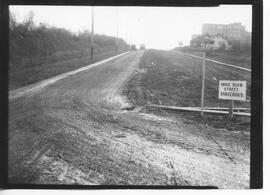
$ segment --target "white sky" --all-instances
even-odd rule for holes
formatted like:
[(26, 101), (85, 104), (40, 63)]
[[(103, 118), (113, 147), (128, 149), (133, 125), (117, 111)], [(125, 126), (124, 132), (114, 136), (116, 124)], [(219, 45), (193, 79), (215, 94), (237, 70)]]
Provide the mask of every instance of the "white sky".
[[(179, 41), (183, 41), (184, 45), (188, 45), (191, 38), (192, 34), (200, 34), (202, 29), (202, 24), (209, 23), (226, 24), (236, 22), (240, 22), (246, 27), (247, 31), (251, 32), (252, 16), (252, 7), (249, 5), (229, 5), (231, 6), (209, 7), (124, 7), (94, 7), (94, 25), (95, 33), (116, 36), (117, 28), (117, 17), (118, 19), (118, 35), (129, 43), (138, 45), (144, 42), (147, 48), (166, 49), (171, 49), (177, 46)], [(32, 9), (35, 15), (35, 23), (45, 22), (53, 26), (62, 27), (72, 31), (76, 33), (87, 29), (91, 32), (91, 12), (92, 8), (89, 6), (10, 6), (10, 11), (15, 14), (18, 21), (22, 21)]]

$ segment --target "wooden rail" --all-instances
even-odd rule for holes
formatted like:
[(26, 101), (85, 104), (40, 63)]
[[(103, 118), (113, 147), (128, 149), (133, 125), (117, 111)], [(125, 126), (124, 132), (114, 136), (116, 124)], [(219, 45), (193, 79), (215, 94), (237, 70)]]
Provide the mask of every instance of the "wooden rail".
[[(207, 61), (214, 62), (214, 63), (222, 65), (227, 66), (238, 69), (246, 71), (251, 72), (251, 69), (246, 68), (238, 66), (235, 65), (222, 62), (207, 58), (204, 59)], [(185, 55), (199, 59), (203, 59), (203, 57), (198, 56), (183, 52), (175, 51), (181, 54)]]
[[(200, 112), (201, 112), (201, 108), (199, 107), (184, 107), (168, 106), (158, 105), (150, 104), (145, 106), (148, 107), (159, 108), (171, 110), (183, 111)], [(219, 114), (228, 115), (229, 113), (229, 111), (225, 111), (229, 109), (227, 108), (221, 108), (217, 107), (213, 109), (208, 109), (212, 107), (205, 107), (204, 110), (205, 113), (215, 114)], [(240, 116), (246, 116), (250, 117), (251, 115), (251, 113), (237, 112), (233, 112), (233, 115)], [(234, 110), (248, 110), (248, 108), (234, 108)]]
[[(204, 109), (209, 110), (229, 110), (229, 108), (227, 107), (204, 107)], [(242, 111), (250, 111), (250, 108), (239, 108), (235, 107), (237, 108), (233, 108), (233, 110)], [(201, 107), (185, 107), (188, 108), (198, 108), (198, 109)]]

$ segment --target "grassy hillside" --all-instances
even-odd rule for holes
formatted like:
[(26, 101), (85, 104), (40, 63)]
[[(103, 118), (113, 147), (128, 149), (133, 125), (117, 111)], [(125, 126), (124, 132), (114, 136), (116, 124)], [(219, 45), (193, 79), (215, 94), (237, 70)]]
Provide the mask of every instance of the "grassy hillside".
[[(9, 57), (10, 61), (9, 68), (9, 88), (14, 89), (20, 87), (57, 75), (106, 58), (117, 54), (115, 37), (95, 34), (94, 39), (94, 57), (93, 61), (90, 61), (90, 33), (86, 31), (77, 35), (74, 34), (65, 29), (53, 27), (49, 27), (48, 25), (41, 24), (37, 26), (30, 22), (31, 20), (26, 21), (22, 23), (17, 23), (12, 17), (11, 19), (9, 41)], [(118, 39), (118, 54), (128, 49), (128, 46), (123, 39)]]
[[(148, 103), (155, 104), (159, 104), (171, 106), (200, 106), (201, 98), (201, 60), (192, 58), (188, 56), (182, 55), (175, 51), (150, 50), (146, 50), (140, 64), (140, 68), (135, 75), (129, 84), (134, 86), (134, 91), (128, 91), (134, 104), (139, 105), (144, 105)], [(218, 100), (218, 92), (219, 80), (247, 80), (247, 99), (250, 100), (251, 75), (247, 72), (222, 66), (217, 66), (211, 62), (206, 62), (205, 101), (206, 106), (226, 106), (230, 105), (230, 101)], [(249, 107), (251, 103), (247, 102), (242, 102), (236, 101), (234, 105)], [(138, 90), (139, 86), (142, 90)], [(136, 96), (140, 96), (133, 99)]]
[[(148, 104), (155, 104), (171, 106), (188, 106), (199, 107), (201, 100), (201, 60), (182, 55), (175, 51), (150, 50), (146, 50), (139, 65), (139, 68), (133, 77), (125, 87), (123, 93), (134, 106), (144, 106)], [(214, 107), (229, 107), (231, 101), (218, 99), (218, 92), (219, 80), (247, 80), (247, 99), (250, 100), (251, 78), (250, 73), (228, 68), (229, 67), (217, 66), (214, 63), (206, 62), (205, 95), (205, 106)], [(227, 119), (228, 115), (209, 115), (206, 119), (205, 123), (211, 124), (219, 128), (242, 129), (246, 131), (249, 129), (249, 118), (245, 117), (241, 117), (233, 118), (233, 122)], [(178, 116), (194, 120), (201, 120), (202, 118), (199, 113), (187, 112), (179, 112)], [(235, 101), (235, 107), (246, 107), (250, 108), (250, 102), (242, 101)], [(156, 113), (160, 114), (160, 110)]]

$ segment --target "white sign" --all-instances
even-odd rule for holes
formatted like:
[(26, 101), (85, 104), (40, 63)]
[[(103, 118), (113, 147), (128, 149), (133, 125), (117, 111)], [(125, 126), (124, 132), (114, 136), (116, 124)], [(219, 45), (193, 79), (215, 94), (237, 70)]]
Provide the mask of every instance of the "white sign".
[(245, 101), (246, 99), (246, 81), (236, 81), (224, 80), (220, 80), (219, 83), (219, 99), (230, 100), (234, 100)]

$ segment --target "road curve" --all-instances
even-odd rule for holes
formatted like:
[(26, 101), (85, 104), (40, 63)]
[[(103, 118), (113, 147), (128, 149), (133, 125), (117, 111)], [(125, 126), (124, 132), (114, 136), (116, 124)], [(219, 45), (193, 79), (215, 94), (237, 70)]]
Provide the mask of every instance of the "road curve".
[(237, 142), (238, 135), (228, 132), (218, 131), (210, 127), (190, 124), (183, 120), (132, 111), (121, 111), (121, 107), (127, 105), (128, 101), (121, 93), (122, 87), (137, 69), (144, 51), (135, 51), (111, 61), (62, 79), (40, 90), (9, 101), (9, 183), (43, 184), (120, 185), (185, 185), (215, 186), (221, 188), (249, 188), (249, 147)]

